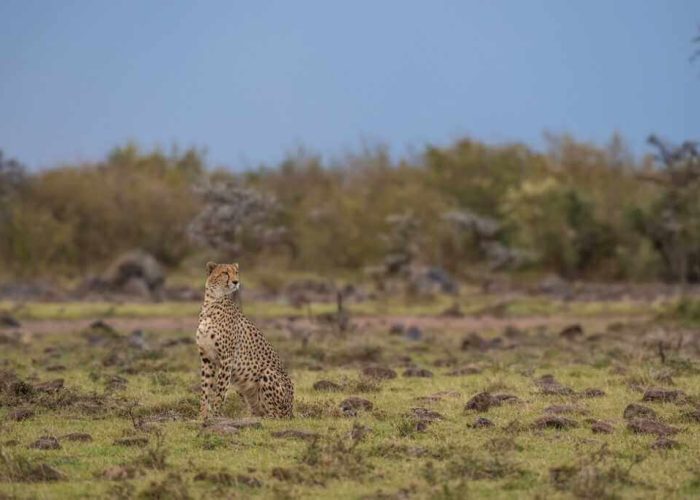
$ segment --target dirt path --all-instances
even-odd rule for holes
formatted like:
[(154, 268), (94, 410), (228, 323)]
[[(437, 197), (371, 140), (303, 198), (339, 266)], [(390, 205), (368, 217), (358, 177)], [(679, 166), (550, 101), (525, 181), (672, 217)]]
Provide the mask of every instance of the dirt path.
[[(574, 317), (570, 316), (539, 316), (517, 317), (471, 316), (456, 318), (428, 316), (393, 316), (363, 316), (353, 317), (352, 322), (358, 329), (373, 328), (389, 329), (392, 324), (414, 325), (428, 331), (439, 329), (462, 330), (466, 331), (499, 330), (509, 325), (525, 329), (540, 326), (555, 328), (574, 323), (583, 323), (593, 328), (601, 328), (610, 323), (625, 321), (643, 321), (649, 317), (643, 315), (625, 316)], [(198, 321), (197, 316), (183, 318), (163, 317), (131, 318), (109, 318), (104, 320), (119, 331), (128, 332), (139, 329), (147, 331), (169, 331), (194, 334)], [(74, 320), (28, 320), (22, 322), (22, 329), (35, 334), (48, 334), (78, 332), (87, 328), (96, 318)], [(256, 320), (262, 326), (273, 324), (283, 324), (289, 321), (285, 318), (267, 318)], [(313, 325), (308, 319), (302, 318), (293, 321), (297, 328)]]

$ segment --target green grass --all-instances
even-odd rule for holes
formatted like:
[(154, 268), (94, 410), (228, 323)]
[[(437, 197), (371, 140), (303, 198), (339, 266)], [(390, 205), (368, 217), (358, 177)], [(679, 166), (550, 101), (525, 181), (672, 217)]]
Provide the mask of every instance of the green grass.
[[(389, 315), (436, 316), (453, 305), (458, 305), (462, 313), (469, 315), (493, 315), (505, 317), (548, 316), (595, 317), (635, 315), (674, 314), (678, 309), (675, 303), (661, 301), (649, 304), (637, 301), (604, 301), (570, 302), (539, 297), (516, 297), (506, 300), (498, 296), (467, 292), (457, 297), (442, 295), (427, 299), (408, 299), (396, 298), (347, 304), (346, 308), (351, 314), (372, 316)], [(118, 318), (122, 317), (141, 318), (155, 317), (162, 318), (197, 317), (201, 302), (162, 302), (158, 303), (136, 302), (17, 302), (0, 300), (0, 311), (11, 311), (18, 319), (31, 320), (47, 320), (54, 319), (69, 320), (95, 318)], [(335, 312), (336, 306), (333, 302), (314, 303), (298, 308), (283, 301), (247, 302), (245, 308), (246, 313), (255, 317), (270, 318), (326, 314)], [(685, 314), (686, 307), (677, 314)]]
[[(0, 460), (0, 495), (21, 498), (105, 498), (114, 497), (173, 498), (177, 490), (195, 498), (218, 496), (241, 498), (381, 498), (380, 494), (395, 495), (403, 489), (416, 498), (462, 498), (469, 496), (492, 498), (648, 497), (661, 498), (700, 496), (700, 425), (684, 416), (700, 402), (700, 363), (691, 347), (668, 352), (664, 364), (644, 337), (655, 325), (617, 325), (596, 341), (564, 341), (552, 330), (530, 330), (512, 348), (460, 351), (463, 332), (445, 327), (428, 330), (421, 341), (410, 341), (381, 329), (357, 331), (342, 337), (319, 329), (306, 346), (289, 336), (283, 323), (266, 322), (266, 333), (288, 363), (296, 389), (296, 418), (286, 421), (264, 420), (261, 427), (229, 436), (210, 435), (196, 418), (198, 358), (194, 344), (160, 347), (163, 341), (181, 337), (181, 333), (155, 332), (146, 337), (153, 351), (137, 351), (119, 339), (94, 347), (78, 334), (57, 334), (34, 338), (27, 344), (4, 344), (0, 350), (0, 374), (9, 370), (30, 383), (61, 377), (66, 387), (57, 395), (39, 395), (23, 399), (0, 389), (0, 451), (10, 463), (47, 463), (65, 474), (65, 479), (53, 482), (11, 482)], [(638, 386), (671, 386), (688, 395), (679, 403), (648, 403), (665, 423), (678, 428), (679, 450), (651, 450), (655, 436), (632, 434), (621, 416), (627, 404), (642, 400)], [(587, 413), (567, 415), (579, 425), (569, 430), (537, 430), (532, 425), (550, 405), (577, 405)], [(466, 401), (483, 390), (516, 395), (522, 402), (494, 407), (484, 412), (464, 412)], [(579, 392), (592, 386), (607, 393), (601, 398), (541, 394), (535, 382), (543, 374), (553, 374), (559, 383)], [(166, 458), (162, 469), (144, 467), (144, 449), (113, 445), (115, 440), (130, 435), (148, 436), (152, 454)], [(397, 379), (365, 384), (359, 370), (368, 363), (379, 363), (398, 371)], [(370, 400), (375, 408), (356, 417), (342, 416), (339, 403), (352, 394)], [(444, 418), (420, 433), (407, 413), (416, 406), (439, 412)], [(568, 312), (589, 310), (590, 324), (602, 322), (613, 311), (628, 311), (627, 304), (596, 309), (587, 304), (573, 304)], [(123, 482), (103, 479), (103, 470), (120, 465), (132, 465), (140, 474)], [(309, 430), (320, 435), (315, 443), (272, 437), (273, 432), (287, 429)], [(27, 447), (42, 435), (58, 436), (62, 449), (36, 450)], [(433, 371), (433, 378), (403, 378), (406, 360)], [(450, 377), (446, 359), (456, 366), (471, 364), (482, 367), (482, 373)], [(610, 421), (616, 428), (612, 434), (592, 434), (587, 418)], [(234, 392), (230, 394), (225, 414), (234, 418), (248, 416)], [(5, 417), (17, 407), (34, 409), (36, 416), (18, 423)], [(158, 304), (127, 310), (157, 317), (174, 305)], [(316, 392), (311, 386), (322, 378), (342, 385), (341, 392)], [(106, 380), (115, 374), (128, 380), (124, 391), (106, 392)], [(68, 441), (60, 437), (71, 432), (88, 432), (94, 440), (86, 443)], [(444, 391), (459, 393), (430, 403), (416, 399)], [(469, 428), (478, 416), (488, 417), (495, 425), (489, 428)], [(556, 311), (561, 305), (540, 304), (519, 312)], [(176, 413), (177, 421), (149, 422), (150, 416)], [(350, 437), (359, 424), (370, 430), (362, 440)], [(205, 472), (222, 472), (211, 480), (195, 480)], [(91, 395), (97, 406), (87, 408), (79, 403)], [(498, 331), (483, 331), (485, 339), (502, 334)], [(598, 332), (584, 319), (586, 334)], [(55, 365), (65, 366), (63, 372), (46, 370)], [(561, 468), (555, 482), (552, 469)]]

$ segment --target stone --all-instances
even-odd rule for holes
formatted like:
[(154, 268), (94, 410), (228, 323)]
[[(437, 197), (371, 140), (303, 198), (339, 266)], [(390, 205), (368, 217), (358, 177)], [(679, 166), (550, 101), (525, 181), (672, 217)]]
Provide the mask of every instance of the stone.
[(625, 409), (623, 413), (623, 418), (630, 419), (640, 417), (651, 419), (656, 419), (657, 415), (654, 410), (643, 405), (635, 403), (630, 403)]
[(52, 450), (61, 449), (61, 446), (57, 438), (50, 436), (43, 436), (29, 446), (29, 448), (44, 450)]

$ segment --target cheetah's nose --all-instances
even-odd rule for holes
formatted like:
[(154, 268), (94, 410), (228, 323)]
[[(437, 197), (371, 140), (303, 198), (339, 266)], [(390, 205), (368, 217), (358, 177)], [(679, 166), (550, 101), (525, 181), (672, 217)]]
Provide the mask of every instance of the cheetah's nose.
[(232, 280), (232, 284), (235, 286), (239, 284), (239, 281), (238, 280), (234, 280), (233, 282)]

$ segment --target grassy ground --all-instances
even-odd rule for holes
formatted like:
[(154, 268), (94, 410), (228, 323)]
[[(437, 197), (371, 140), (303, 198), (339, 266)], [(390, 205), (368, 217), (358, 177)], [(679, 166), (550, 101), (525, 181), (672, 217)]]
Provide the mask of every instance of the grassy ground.
[[(538, 315), (583, 316), (595, 317), (659, 313), (667, 310), (671, 301), (660, 301), (652, 303), (637, 301), (597, 301), (575, 302), (533, 296), (519, 296), (505, 299), (497, 295), (488, 295), (472, 292), (461, 294), (459, 298), (440, 296), (433, 300), (407, 302), (397, 298), (346, 304), (348, 312), (358, 315), (393, 315), (434, 316), (454, 305), (458, 305), (462, 313), (470, 315), (482, 314), (513, 317)], [(104, 318), (122, 317), (129, 318), (168, 317), (176, 318), (197, 316), (202, 302), (119, 303), (105, 302), (17, 302), (0, 300), (0, 311), (10, 311), (16, 318), (28, 320), (44, 320), (53, 319), (68, 320), (99, 317)], [(300, 308), (291, 306), (286, 302), (245, 303), (246, 313), (255, 317), (279, 317), (309, 314), (314, 315), (334, 312), (337, 306), (333, 303), (315, 303)]]
[[(307, 336), (275, 306), (245, 305), (249, 315), (254, 315), (288, 364), (296, 387), (295, 419), (284, 421), (263, 420), (256, 426), (232, 430), (224, 425), (205, 427), (196, 419), (198, 359), (192, 336), (169, 331), (146, 331), (143, 338), (102, 328), (33, 337), (0, 345), (0, 498), (198, 498), (208, 496), (282, 498), (524, 498), (694, 497), (700, 495), (700, 336), (696, 330), (637, 317), (642, 308), (628, 303), (564, 304), (535, 298), (506, 303), (505, 317), (513, 317), (513, 327), (503, 331), (478, 331), (476, 336), (436, 321), (417, 336), (396, 331), (378, 321), (344, 335), (319, 322)], [(60, 316), (52, 304), (28, 304), (18, 311), (25, 318), (105, 316), (102, 305), (67, 304)], [(546, 320), (538, 327), (519, 328), (518, 319), (533, 314), (572, 315), (584, 316), (581, 333), (574, 329), (565, 337)], [(127, 305), (114, 306), (114, 316), (196, 315), (196, 305)], [(405, 315), (409, 305), (375, 304), (355, 308), (356, 313)], [(624, 418), (625, 407), (638, 402), (657, 414), (645, 420)], [(236, 421), (250, 416), (232, 392), (224, 413)], [(362, 373), (367, 366), (394, 369), (395, 379), (376, 379)], [(421, 315), (434, 315), (451, 302), (441, 301), (411, 309)], [(31, 448), (43, 435), (57, 438), (59, 449)], [(342, 402), (353, 395), (366, 401), (367, 408), (352, 409)], [(338, 385), (331, 391), (313, 388), (322, 379)], [(70, 440), (73, 433), (89, 433), (90, 441)], [(498, 304), (486, 296), (477, 306), (483, 309)], [(609, 320), (609, 315), (625, 313), (628, 321)], [(48, 387), (40, 384), (60, 378), (64, 381)], [(467, 403), (484, 390), (491, 395), (478, 397), (477, 403)], [(499, 403), (496, 394), (517, 397)], [(493, 425), (475, 426), (480, 416)], [(43, 440), (42, 447), (56, 447), (54, 440)], [(645, 395), (650, 387), (668, 390)], [(629, 426), (652, 430), (636, 434)], [(612, 431), (596, 434), (591, 427)], [(278, 431), (296, 431), (278, 437)]]

